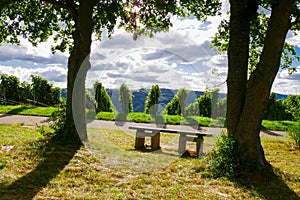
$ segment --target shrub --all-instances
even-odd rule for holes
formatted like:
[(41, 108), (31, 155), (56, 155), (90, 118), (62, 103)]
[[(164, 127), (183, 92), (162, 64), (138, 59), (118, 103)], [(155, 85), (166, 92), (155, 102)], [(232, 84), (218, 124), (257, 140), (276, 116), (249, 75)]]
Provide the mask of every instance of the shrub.
[(214, 149), (210, 152), (207, 158), (207, 160), (208, 166), (214, 177), (220, 177), (235, 178), (240, 170), (239, 158), (238, 151), (238, 147), (237, 143), (233, 138), (229, 137), (224, 133), (222, 133), (218, 140), (216, 145)]
[(129, 115), (132, 121), (138, 123), (150, 123), (151, 121), (151, 116), (149, 114), (136, 112), (134, 113), (129, 113)]
[(111, 112), (99, 112), (98, 114), (97, 112), (96, 118), (99, 120), (104, 120), (111, 121), (115, 120), (115, 113)]
[(300, 148), (300, 123), (299, 121), (298, 125), (293, 127), (288, 130), (288, 135), (295, 143), (298, 148)]
[(50, 136), (52, 140), (61, 135), (62, 135), (65, 129), (66, 119), (66, 106), (65, 102), (59, 105), (59, 109), (58, 110), (53, 112), (50, 117), (51, 124), (50, 125), (50, 129), (51, 127), (54, 131), (52, 135)]
[(180, 125), (182, 121), (182, 119), (180, 115), (167, 115), (165, 116), (166, 122), (167, 124), (176, 125)]

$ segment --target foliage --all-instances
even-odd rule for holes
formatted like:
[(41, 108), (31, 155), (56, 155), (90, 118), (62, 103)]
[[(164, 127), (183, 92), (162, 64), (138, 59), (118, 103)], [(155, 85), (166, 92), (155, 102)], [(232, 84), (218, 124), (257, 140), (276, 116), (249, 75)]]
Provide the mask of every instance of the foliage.
[(158, 85), (152, 85), (152, 86), (148, 93), (147, 100), (146, 98), (144, 109), (145, 113), (153, 115), (156, 115), (158, 110), (158, 101), (160, 94), (160, 89)]
[(20, 102), (25, 103), (29, 103), (31, 102), (27, 100), (31, 100), (33, 99), (32, 88), (31, 84), (26, 82), (22, 82), (19, 88), (20, 96)]
[(287, 112), (291, 115), (292, 115), (293, 120), (298, 121), (300, 120), (300, 95), (290, 95), (286, 100), (286, 112)]
[[(249, 75), (255, 70), (257, 63), (258, 65), (260, 55), (261, 55), (268, 26), (268, 23), (270, 19), (270, 15), (267, 15), (264, 11), (259, 11), (255, 20), (251, 23), (250, 32), (250, 41), (249, 56), (248, 71)], [(225, 52), (228, 50), (229, 40), (229, 23), (227, 19), (226, 19), (221, 22), (219, 26), (218, 31), (215, 35), (214, 39), (212, 41), (213, 46), (217, 48), (220, 52)], [(300, 61), (300, 57), (296, 53), (294, 46), (286, 42), (284, 45), (284, 48), (282, 53), (281, 68), (289, 68), (289, 73), (293, 73), (296, 69), (292, 65), (294, 61)], [(295, 11), (298, 12), (300, 11)]]
[(109, 95), (107, 94), (106, 90), (102, 84), (103, 83), (97, 82), (94, 83), (95, 100), (96, 102), (96, 112), (113, 112), (115, 110), (111, 99)]
[(138, 123), (150, 123), (151, 121), (151, 116), (149, 114), (143, 113), (133, 112), (129, 114), (129, 116), (131, 120), (132, 121)]
[(61, 103), (59, 106), (58, 110), (53, 112), (50, 117), (50, 118), (51, 123), (50, 126), (53, 130), (53, 134), (51, 135), (51, 139), (54, 141), (59, 139), (64, 133), (66, 124), (66, 108), (65, 103)]
[(210, 169), (214, 176), (215, 177), (222, 177), (235, 178), (240, 170), (238, 147), (237, 143), (233, 138), (229, 137), (224, 133), (222, 133), (218, 140), (216, 145), (213, 150), (209, 153), (207, 160), (209, 169)]
[(175, 95), (171, 101), (166, 105), (164, 113), (168, 115), (178, 115), (179, 117), (180, 113), (180, 108), (178, 96)]
[(74, 86), (76, 77), (79, 71), (82, 70), (82, 78), (77, 89), (78, 97), (78, 106), (77, 110), (81, 119), (79, 123), (82, 130), (79, 131), (83, 138), (87, 138), (84, 111), (84, 79), (89, 68), (90, 68), (89, 57), (92, 34), (101, 41), (102, 37), (102, 30), (108, 31), (108, 37), (111, 37), (116, 26), (122, 27), (127, 31), (134, 32), (133, 38), (137, 39), (141, 35), (146, 35), (153, 36), (154, 33), (167, 30), (172, 25), (171, 20), (172, 13), (178, 16), (188, 16), (193, 13), (196, 17), (201, 18), (207, 15), (215, 15), (220, 9), (221, 5), (218, 0), (208, 1), (199, 1), (195, 2), (189, 1), (182, 1), (178, 2), (172, 1), (154, 1), (150, 0), (142, 1), (125, 1), (113, 0), (109, 1), (75, 0), (60, 1), (46, 0), (37, 0), (11, 1), (5, 0), (0, 2), (0, 43), (7, 42), (19, 44), (19, 37), (22, 36), (34, 45), (38, 44), (45, 41), (52, 36), (56, 45), (51, 48), (52, 52), (58, 51), (69, 51), (70, 55), (68, 61), (68, 86), (67, 91), (69, 95), (66, 106), (67, 120), (66, 133), (70, 135), (77, 136), (78, 132), (74, 125), (73, 112), (73, 98), (71, 94)]
[(221, 99), (221, 100), (217, 102), (217, 116), (220, 117), (224, 117), (224, 118), (226, 117), (227, 103), (227, 98), (225, 98)]
[(210, 117), (214, 119), (218, 117), (225, 117), (226, 107), (226, 99), (224, 99), (220, 101), (219, 100), (218, 90), (214, 90), (210, 91), (205, 91), (203, 95), (198, 98), (197, 101), (187, 106), (186, 110), (186, 114), (190, 116), (195, 116)]
[(31, 75), (32, 80), (31, 84), (24, 82), (20, 83), (19, 79), (12, 75), (8, 76), (6, 73), (1, 75), (0, 91), (2, 98), (2, 104), (10, 104), (29, 103), (33, 103), (34, 105), (47, 106), (54, 106), (60, 103), (60, 95), (61, 89), (53, 86), (53, 84), (48, 82), (48, 80), (36, 75)]
[(85, 91), (86, 102), (85, 100), (86, 104), (86, 108), (89, 110), (93, 110), (95, 109), (96, 101), (94, 97), (92, 95), (90, 91), (86, 90)]
[(182, 88), (183, 89), (179, 89), (172, 100), (167, 104), (165, 109), (165, 113), (169, 115), (180, 115), (185, 116), (185, 109), (186, 99), (188, 95), (189, 92), (186, 89)]
[(1, 74), (0, 81), (0, 94), (2, 99), (1, 103), (7, 105), (14, 104), (18, 104), (19, 101), (20, 103), (20, 83), (19, 79), (15, 76), (11, 75), (12, 76), (8, 76), (7, 74)]
[(219, 89), (215, 89), (211, 91), (210, 90), (211, 98), (211, 117), (212, 119), (216, 119), (218, 116), (218, 106), (219, 96), (218, 92), (219, 94)]
[(297, 126), (295, 126), (289, 129), (288, 132), (288, 136), (294, 141), (296, 146), (299, 148), (300, 148), (300, 121), (299, 123), (298, 121)]
[(31, 75), (32, 82), (31, 84), (33, 100), (34, 105), (37, 104), (42, 106), (46, 106), (50, 105), (51, 106), (58, 105), (60, 102), (60, 95), (61, 89), (57, 87), (54, 87), (52, 83), (48, 82), (48, 80), (37, 75)]
[(182, 122), (182, 117), (179, 115), (165, 115), (165, 120), (167, 124), (174, 125), (180, 125)]
[(263, 119), (272, 120), (292, 120), (293, 117), (292, 117), (291, 113), (287, 112), (287, 100), (276, 100), (276, 93), (274, 93), (272, 92), (269, 97), (266, 109), (265, 110)]
[(127, 113), (133, 112), (132, 98), (132, 94), (128, 87), (128, 86), (123, 83), (123, 85), (122, 83), (119, 89), (120, 97), (120, 101), (122, 105), (122, 112), (125, 114), (129, 114)]
[(189, 116), (200, 116), (199, 111), (199, 104), (197, 100), (196, 102), (189, 104), (186, 109), (186, 115)]
[(197, 100), (199, 107), (199, 115), (205, 117), (211, 117), (211, 94), (210, 92), (206, 91), (203, 96), (200, 96)]
[(111, 112), (98, 112), (96, 115), (96, 119), (101, 120), (114, 121), (115, 119), (115, 113)]

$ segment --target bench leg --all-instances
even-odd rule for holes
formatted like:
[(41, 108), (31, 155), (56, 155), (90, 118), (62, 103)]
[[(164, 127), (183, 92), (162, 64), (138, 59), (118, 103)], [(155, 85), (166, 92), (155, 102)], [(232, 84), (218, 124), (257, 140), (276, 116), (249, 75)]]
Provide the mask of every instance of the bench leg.
[(159, 132), (157, 133), (152, 136), (151, 137), (151, 150), (155, 150), (160, 149), (160, 134)]
[(197, 139), (196, 137), (196, 148), (197, 156), (198, 158), (204, 155), (203, 150), (203, 138), (202, 137), (198, 137)]
[(186, 150), (186, 136), (184, 135), (180, 135), (179, 138), (179, 142), (178, 153), (183, 154)]
[(145, 141), (145, 136), (143, 136), (145, 132), (143, 131), (139, 131), (138, 129), (136, 133), (135, 144), (135, 149), (144, 149), (145, 147), (145, 143), (144, 145)]

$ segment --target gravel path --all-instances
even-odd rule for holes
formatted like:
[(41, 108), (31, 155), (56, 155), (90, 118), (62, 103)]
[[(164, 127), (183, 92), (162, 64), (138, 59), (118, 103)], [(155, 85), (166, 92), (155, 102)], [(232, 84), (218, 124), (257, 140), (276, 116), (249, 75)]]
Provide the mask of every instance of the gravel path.
[[(49, 117), (28, 116), (24, 115), (16, 115), (4, 114), (0, 114), (0, 124), (17, 124), (21, 123), (25, 125), (48, 125), (50, 120), (49, 121)], [(88, 122), (88, 127), (91, 128), (105, 128), (119, 130), (129, 130), (128, 126), (155, 126), (155, 124), (148, 124), (128, 122), (124, 123), (111, 121), (95, 120)], [(284, 138), (287, 136), (286, 132), (282, 131), (261, 131), (260, 133), (262, 137), (270, 137), (274, 138), (275, 137)], [(218, 135), (220, 134), (222, 130), (221, 128), (207, 127), (200, 127), (200, 131), (210, 133), (214, 135)], [(195, 130), (191, 127), (182, 125), (167, 125), (167, 127), (165, 128), (188, 130)]]

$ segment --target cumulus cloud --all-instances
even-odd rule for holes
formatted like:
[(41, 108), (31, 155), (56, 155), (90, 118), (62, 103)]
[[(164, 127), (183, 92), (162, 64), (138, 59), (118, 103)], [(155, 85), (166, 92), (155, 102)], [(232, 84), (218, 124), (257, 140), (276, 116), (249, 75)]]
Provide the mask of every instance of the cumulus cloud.
[[(131, 89), (148, 88), (153, 84), (157, 84), (161, 87), (176, 89), (184, 87), (188, 89), (197, 90), (219, 87), (222, 92), (226, 92), (227, 64), (227, 55), (216, 54), (214, 50), (210, 48), (210, 42), (216, 31), (221, 20), (229, 17), (225, 13), (229, 9), (229, 5), (226, 0), (223, 0), (222, 15), (214, 17), (208, 17), (206, 21), (199, 21), (193, 17), (187, 18), (172, 17), (173, 26), (168, 33), (157, 33), (154, 38), (143, 37), (134, 42), (132, 35), (121, 30), (117, 30), (111, 39), (107, 39), (105, 29), (103, 32), (103, 39), (101, 42), (97, 41), (93, 41), (91, 55), (91, 69), (89, 70), (86, 82), (86, 86), (90, 88), (96, 80), (100, 81), (108, 88), (118, 88), (122, 83), (126, 83)], [(32, 47), (26, 39), (21, 39), (22, 46), (3, 44), (0, 48), (0, 73), (10, 73), (20, 77), (21, 80), (28, 80), (29, 74), (38, 74), (63, 87), (66, 87), (66, 77), (67, 71), (66, 67), (68, 54), (64, 53), (51, 54), (50, 47), (53, 41), (40, 44), (37, 48)], [(287, 91), (291, 88), (296, 91), (296, 87), (299, 87), (299, 82), (300, 74), (297, 72), (290, 76), (287, 76), (287, 71), (282, 70), (278, 75), (275, 81), (273, 89), (282, 93)], [(287, 41), (300, 47), (300, 38), (289, 33)]]
[(19, 78), (22, 83), (24, 81), (30, 83), (31, 81), (30, 75), (34, 74), (42, 77), (45, 78), (51, 82), (53, 82), (55, 86), (65, 88), (66, 86), (66, 79), (67, 69), (62, 67), (56, 66), (49, 66), (42, 68), (32, 68), (30, 69), (21, 67), (21, 66), (16, 67), (8, 66), (4, 66), (0, 65), (0, 74), (4, 74), (13, 75)]

